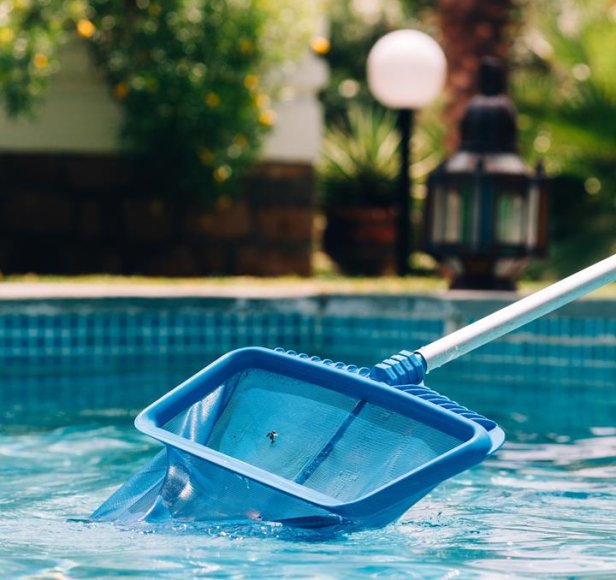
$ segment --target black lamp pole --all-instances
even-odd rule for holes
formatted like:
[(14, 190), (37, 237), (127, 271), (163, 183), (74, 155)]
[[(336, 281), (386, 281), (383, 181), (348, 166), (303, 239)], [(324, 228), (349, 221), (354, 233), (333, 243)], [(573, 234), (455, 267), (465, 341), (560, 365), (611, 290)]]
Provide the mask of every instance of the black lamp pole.
[(410, 175), (411, 159), (411, 138), (413, 130), (414, 112), (410, 109), (400, 109), (398, 112), (397, 121), (401, 139), (400, 150), (399, 195), (398, 235), (397, 240), (397, 267), (398, 275), (403, 276), (410, 273), (409, 258), (411, 251), (411, 241), (412, 231), (410, 217), (412, 207), (411, 200), (411, 179)]

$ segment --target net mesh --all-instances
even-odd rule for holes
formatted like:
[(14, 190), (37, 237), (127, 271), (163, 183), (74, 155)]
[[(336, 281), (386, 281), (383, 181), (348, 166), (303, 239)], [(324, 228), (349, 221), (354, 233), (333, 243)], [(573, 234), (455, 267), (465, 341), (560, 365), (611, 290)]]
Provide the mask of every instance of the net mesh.
[(234, 375), (214, 391), (166, 424), (168, 430), (220, 452), (344, 502), (357, 499), (391, 482), (459, 445), (459, 439), (405, 415), (312, 383), (260, 369), (248, 369)]
[[(158, 522), (174, 519), (200, 521), (243, 520), (249, 519), (287, 522), (300, 527), (334, 526), (340, 516), (363, 518), (343, 506), (362, 498), (429, 462), (459, 445), (461, 440), (412, 416), (304, 380), (257, 368), (234, 373), (220, 385), (210, 385), (203, 397), (167, 422), (163, 427), (168, 431), (304, 487), (305, 493), (293, 494), (245, 476), (216, 462), (191, 454), (170, 444), (114, 494), (91, 516), (93, 520)], [(398, 516), (429, 491), (433, 483), (397, 494), (391, 494), (370, 513), (371, 524), (384, 524)]]

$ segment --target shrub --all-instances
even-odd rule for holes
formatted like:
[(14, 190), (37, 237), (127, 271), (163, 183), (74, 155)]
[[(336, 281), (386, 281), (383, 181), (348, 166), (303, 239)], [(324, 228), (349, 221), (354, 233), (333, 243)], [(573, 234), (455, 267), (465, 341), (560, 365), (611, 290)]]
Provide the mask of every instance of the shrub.
[(0, 17), (0, 94), (9, 115), (34, 114), (51, 75), (59, 69), (58, 49), (74, 32), (91, 46), (96, 60), (108, 79), (113, 97), (122, 104), (125, 114), (123, 136), (130, 151), (146, 155), (160, 175), (159, 183), (169, 190), (204, 194), (209, 198), (227, 188), (254, 159), (264, 136), (276, 120), (270, 104), (274, 87), (263, 79), (273, 67), (290, 58), (297, 58), (307, 46), (316, 18), (316, 7), (297, 0), (125, 0), (16, 0), (6, 3)]
[[(541, 0), (527, 9), (527, 31), (519, 40), (517, 65), (512, 84), (515, 99), (520, 111), (521, 139), (525, 156), (531, 159), (545, 158), (547, 173), (555, 178), (552, 194), (552, 242), (549, 275), (563, 276), (616, 251), (616, 173), (614, 169), (616, 145), (616, 117), (613, 110), (616, 97), (612, 57), (616, 41), (613, 4), (608, 0), (562, 2), (558, 0)], [(530, 274), (545, 274), (545, 267), (541, 263)]]

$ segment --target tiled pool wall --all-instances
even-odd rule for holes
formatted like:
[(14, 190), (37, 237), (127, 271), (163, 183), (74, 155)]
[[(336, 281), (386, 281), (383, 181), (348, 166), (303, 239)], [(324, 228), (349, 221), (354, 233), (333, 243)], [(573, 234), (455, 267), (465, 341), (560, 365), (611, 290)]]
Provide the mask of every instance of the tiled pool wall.
[[(2, 300), (0, 304), (0, 393), (5, 401), (22, 401), (31, 385), (35, 396), (70, 398), (73, 405), (142, 405), (143, 398), (159, 394), (226, 351), (249, 345), (288, 348), (354, 364), (370, 365), (401, 349), (419, 347), (506, 305), (510, 300), (475, 294), (469, 296), (312, 296), (301, 298), (253, 299), (235, 298), (141, 298)], [(562, 387), (607, 388), (616, 386), (616, 300), (583, 300), (542, 318), (435, 371), (430, 377), (431, 384), (440, 382), (484, 385), (533, 383), (556, 389)], [(110, 377), (122, 376), (127, 388), (110, 388)], [(75, 388), (87, 382), (89, 389)]]

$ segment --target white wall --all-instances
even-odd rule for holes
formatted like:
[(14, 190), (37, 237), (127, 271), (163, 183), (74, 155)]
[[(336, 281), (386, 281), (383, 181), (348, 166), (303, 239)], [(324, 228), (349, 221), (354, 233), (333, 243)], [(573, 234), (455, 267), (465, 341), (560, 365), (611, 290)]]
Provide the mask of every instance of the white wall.
[[(61, 70), (52, 78), (45, 96), (45, 100), (34, 121), (8, 119), (0, 108), (0, 151), (22, 152), (69, 152), (107, 153), (119, 150), (118, 134), (121, 126), (122, 114), (119, 105), (112, 99), (107, 82), (91, 61), (85, 43), (74, 41), (65, 47), (61, 55)], [(310, 54), (284, 75), (284, 88), (280, 101), (274, 105), (277, 115), (277, 122), (265, 145), (263, 157), (268, 160), (312, 163), (318, 157), (322, 130), (322, 109), (315, 95), (327, 80), (327, 68), (323, 61)]]
[(273, 105), (277, 115), (277, 122), (265, 145), (263, 154), (266, 159), (286, 161), (316, 161), (319, 155), (323, 128), (323, 114), (322, 107), (316, 96), (319, 90), (324, 87), (328, 79), (328, 68), (323, 60), (310, 53), (300, 62), (294, 70), (285, 75), (279, 101)]
[(63, 151), (80, 152), (108, 152), (118, 150), (118, 133), (122, 118), (120, 108), (112, 99), (107, 85), (103, 77), (92, 64), (85, 45), (76, 41), (65, 47), (61, 54), (61, 70), (51, 79), (42, 107), (38, 108), (35, 119), (7, 119), (4, 111), (0, 109), (0, 150), (4, 151), (59, 152)]

